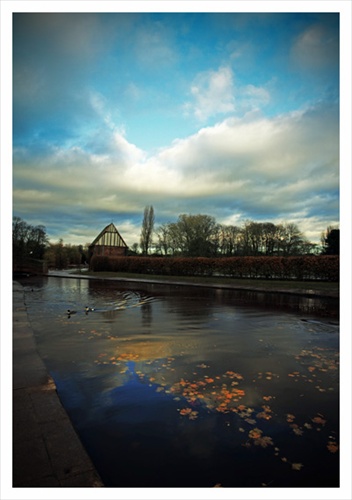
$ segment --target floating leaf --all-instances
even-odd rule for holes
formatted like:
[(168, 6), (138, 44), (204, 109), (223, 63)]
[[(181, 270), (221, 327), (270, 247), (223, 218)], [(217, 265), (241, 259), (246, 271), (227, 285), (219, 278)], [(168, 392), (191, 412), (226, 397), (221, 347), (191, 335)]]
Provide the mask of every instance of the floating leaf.
[(326, 422), (327, 421), (319, 416), (318, 416), (316, 417), (315, 417), (311, 419), (314, 423), (318, 424), (325, 425)]
[(246, 418), (245, 421), (250, 424), (252, 425), (256, 424), (256, 420), (248, 418)]
[(226, 375), (230, 378), (235, 378), (241, 380), (243, 380), (243, 376), (240, 374), (232, 371), (228, 371), (224, 374)]
[(250, 431), (249, 432), (248, 436), (252, 439), (256, 439), (260, 438), (263, 432), (263, 431), (257, 428), (255, 428)]
[(298, 428), (294, 428), (293, 431), (296, 435), (300, 436), (303, 435), (304, 432), (302, 432), (304, 431)]
[(274, 445), (273, 444), (272, 438), (267, 436), (262, 436), (264, 437), (259, 438), (255, 440), (254, 439), (254, 444), (258, 446), (258, 445), (263, 447), (264, 448), (265, 448), (270, 445)]
[(327, 445), (328, 450), (332, 453), (336, 453), (338, 450), (338, 446), (336, 442), (330, 441), (329, 441)]
[(192, 409), (190, 408), (184, 408), (186, 409), (181, 409), (180, 412), (181, 415), (187, 415), (191, 413), (192, 411)]
[(291, 466), (293, 470), (297, 470), (298, 471), (302, 469), (303, 465), (304, 464), (298, 463), (292, 463)]

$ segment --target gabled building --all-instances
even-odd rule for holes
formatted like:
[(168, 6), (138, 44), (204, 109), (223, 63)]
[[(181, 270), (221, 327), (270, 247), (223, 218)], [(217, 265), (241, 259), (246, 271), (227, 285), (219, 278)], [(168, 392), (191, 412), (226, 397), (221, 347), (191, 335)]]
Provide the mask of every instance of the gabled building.
[(89, 260), (94, 256), (105, 256), (109, 257), (124, 256), (127, 254), (128, 247), (113, 223), (111, 223), (102, 230), (99, 234), (89, 246)]

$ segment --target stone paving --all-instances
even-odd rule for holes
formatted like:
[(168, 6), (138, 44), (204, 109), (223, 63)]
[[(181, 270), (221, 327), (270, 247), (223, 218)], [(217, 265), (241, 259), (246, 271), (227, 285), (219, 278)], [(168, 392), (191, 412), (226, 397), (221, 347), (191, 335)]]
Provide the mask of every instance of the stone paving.
[(70, 420), (59, 399), (54, 381), (48, 374), (45, 366), (38, 354), (33, 333), (27, 315), (23, 287), (18, 282), (13, 282), (13, 487), (100, 487), (104, 486), (93, 464), (74, 429)]

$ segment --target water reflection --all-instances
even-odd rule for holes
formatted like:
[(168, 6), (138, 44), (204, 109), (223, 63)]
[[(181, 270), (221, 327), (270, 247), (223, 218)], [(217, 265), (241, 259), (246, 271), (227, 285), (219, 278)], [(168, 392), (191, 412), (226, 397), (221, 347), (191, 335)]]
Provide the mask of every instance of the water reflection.
[[(338, 308), (336, 302), (309, 298), (180, 286), (116, 283), (69, 279), (50, 278), (28, 284), (26, 302), (40, 352), (56, 382), (60, 396), (107, 486), (155, 486), (176, 487), (221, 485), (234, 487), (259, 486), (338, 486), (339, 372)], [(72, 306), (78, 313), (68, 320), (64, 311)], [(87, 305), (94, 310), (84, 313)]]

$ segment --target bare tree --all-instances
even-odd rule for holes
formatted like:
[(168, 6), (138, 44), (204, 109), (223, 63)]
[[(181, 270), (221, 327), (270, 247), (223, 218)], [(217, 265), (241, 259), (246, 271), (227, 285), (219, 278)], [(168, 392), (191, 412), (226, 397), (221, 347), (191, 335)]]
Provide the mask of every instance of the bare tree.
[(144, 215), (142, 225), (141, 235), (140, 240), (140, 244), (143, 255), (147, 255), (150, 247), (152, 243), (152, 239), (155, 219), (153, 206), (146, 206), (144, 210)]

